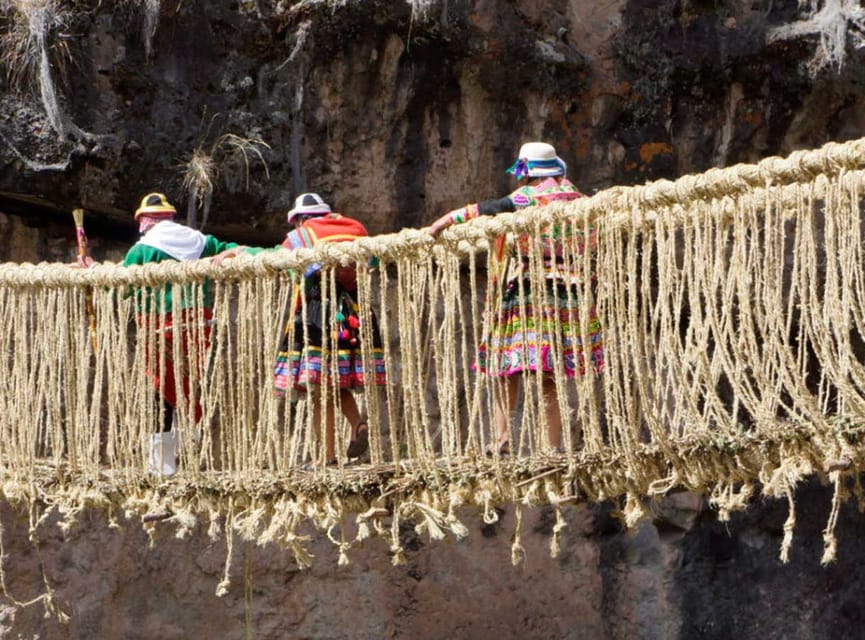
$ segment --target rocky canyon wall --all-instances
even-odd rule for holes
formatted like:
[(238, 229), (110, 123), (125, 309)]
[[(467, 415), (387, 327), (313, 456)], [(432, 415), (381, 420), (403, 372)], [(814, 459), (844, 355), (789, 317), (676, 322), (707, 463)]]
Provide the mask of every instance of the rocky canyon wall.
[[(521, 527), (522, 563), (511, 565), (511, 541), (516, 525), (512, 508), (505, 509), (497, 525), (483, 525), (478, 513), (466, 510), (459, 515), (470, 530), (467, 539), (431, 542), (408, 526), (400, 530), (407, 564), (392, 567), (386, 542), (378, 538), (350, 552), (351, 565), (337, 566), (337, 548), (317, 533), (308, 548), (315, 556), (312, 568), (300, 571), (289, 553), (271, 546), (260, 547), (235, 540), (229, 553), (224, 538), (210, 539), (202, 522), (186, 537), (178, 540), (174, 524), (157, 524), (152, 542), (139, 523), (114, 515), (121, 528), (109, 528), (105, 512), (85, 511), (65, 535), (52, 519), (40, 526), (30, 542), (27, 515), (2, 509), (4, 576), (10, 594), (20, 601), (42, 594), (48, 581), (57, 609), (70, 617), (67, 623), (45, 615), (41, 602), (22, 609), (0, 597), (0, 638), (80, 639), (295, 638), (462, 638), (562, 638), (667, 639), (671, 638), (850, 639), (861, 638), (863, 578), (856, 571), (865, 553), (861, 534), (862, 517), (853, 503), (842, 507), (838, 528), (838, 561), (822, 568), (822, 530), (829, 516), (831, 490), (815, 481), (798, 490), (795, 535), (788, 565), (777, 559), (788, 509), (785, 501), (762, 501), (722, 524), (696, 495), (673, 494), (650, 506), (652, 516), (625, 532), (612, 505), (588, 505), (566, 508), (558, 558), (549, 556), (555, 515), (548, 508), (525, 511)], [(227, 553), (231, 559), (229, 593), (217, 598)]]
[[(505, 171), (523, 140), (551, 140), (569, 165), (571, 178), (588, 194), (612, 186), (668, 178), (863, 135), (861, 54), (851, 46), (843, 67), (814, 68), (822, 47), (819, 34), (781, 37), (779, 28), (807, 24), (798, 2), (664, 2), (613, 0), (597, 2), (450, 0), (337, 0), (206, 2), (192, 0), (40, 2), (4, 2), (6, 71), (0, 99), (0, 211), (9, 215), (65, 221), (71, 208), (83, 205), (101, 234), (129, 240), (129, 215), (143, 193), (157, 188), (212, 233), (246, 242), (271, 243), (284, 234), (284, 214), (297, 192), (316, 189), (339, 210), (361, 217), (375, 234), (426, 224), (451, 207), (509, 192), (511, 185)], [(202, 158), (209, 160), (210, 186), (183, 180)], [(48, 16), (36, 21), (32, 7), (45, 4)], [(854, 16), (837, 18), (855, 35)], [(237, 147), (237, 138), (254, 145)]]

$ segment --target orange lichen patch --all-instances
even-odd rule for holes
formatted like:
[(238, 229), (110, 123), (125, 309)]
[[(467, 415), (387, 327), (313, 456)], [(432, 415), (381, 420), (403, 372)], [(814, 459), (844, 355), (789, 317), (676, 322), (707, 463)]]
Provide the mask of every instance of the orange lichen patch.
[(651, 163), (655, 156), (662, 154), (667, 154), (672, 153), (673, 149), (669, 143), (661, 142), (654, 142), (641, 145), (639, 153), (641, 161), (645, 164)]
[(592, 141), (590, 138), (586, 129), (581, 129), (578, 133), (576, 143), (574, 146), (574, 153), (576, 157), (583, 158), (588, 157), (592, 150)]
[(559, 154), (571, 152), (578, 158), (587, 158), (592, 153), (591, 100), (580, 101), (575, 111), (568, 111), (568, 105), (553, 99), (549, 99), (546, 104), (548, 111), (548, 120), (560, 128), (563, 133), (556, 143)]
[(581, 116), (577, 114), (568, 114), (565, 109), (565, 105), (556, 100), (551, 99), (546, 102), (546, 106), (548, 110), (548, 119), (563, 131), (562, 135), (556, 142), (557, 149), (560, 155), (571, 150), (574, 146), (574, 138), (579, 136), (583, 126)]
[(764, 123), (762, 111), (757, 110), (752, 110), (748, 109), (745, 113), (743, 117), (745, 121), (753, 125), (760, 125)]
[(469, 20), (472, 25), (484, 32), (491, 32), (494, 27), (493, 23), (489, 15), (479, 12), (474, 12), (469, 15)]

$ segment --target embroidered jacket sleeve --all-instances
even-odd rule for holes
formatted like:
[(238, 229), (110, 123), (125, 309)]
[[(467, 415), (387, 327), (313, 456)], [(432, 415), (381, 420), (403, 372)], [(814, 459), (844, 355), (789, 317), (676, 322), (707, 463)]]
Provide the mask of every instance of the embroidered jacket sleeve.
[(519, 209), (531, 206), (542, 206), (556, 200), (571, 200), (583, 196), (568, 179), (563, 179), (560, 183), (553, 179), (549, 179), (537, 185), (521, 187), (507, 196), (501, 198), (484, 200), (474, 205), (469, 205), (454, 212), (456, 222), (461, 222), (479, 215), (494, 215), (504, 212), (513, 212)]

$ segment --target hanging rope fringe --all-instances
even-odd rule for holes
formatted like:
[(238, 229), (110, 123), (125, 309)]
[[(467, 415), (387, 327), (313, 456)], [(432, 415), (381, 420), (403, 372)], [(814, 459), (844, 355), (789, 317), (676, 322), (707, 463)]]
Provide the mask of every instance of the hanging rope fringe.
[(834, 533), (837, 522), (839, 509), (844, 497), (845, 490), (843, 483), (843, 478), (839, 472), (834, 472), (830, 475), (834, 476), (834, 488), (832, 504), (830, 516), (826, 527), (823, 533), (824, 539), (824, 552), (820, 563), (825, 566), (835, 561), (837, 549), (837, 541)]
[(517, 505), (515, 509), (515, 527), (512, 539), (511, 552), (511, 561), (514, 566), (518, 565), (525, 557), (525, 551), (521, 543), (521, 535), (523, 510), (521, 505)]
[[(228, 552), (219, 594), (229, 589), (233, 539), (283, 545), (303, 568), (310, 565), (308, 525), (330, 538), (344, 564), (352, 547), (374, 536), (389, 537), (393, 563), (405, 562), (400, 522), (436, 539), (470, 533), (457, 516), (459, 507), (476, 507), (488, 526), (500, 520), (496, 505), (507, 503), (517, 508), (512, 559), (522, 558), (519, 530), (524, 507), (550, 502), (557, 512), (550, 552), (558, 554), (566, 502), (621, 499), (629, 526), (645, 515), (643, 499), (681, 489), (707, 494), (722, 520), (748, 505), (759, 482), (765, 495), (788, 499), (791, 508), (780, 555), (787, 560), (795, 521), (795, 484), (819, 471), (836, 475), (832, 515), (825, 531), (825, 563), (836, 557), (834, 532), (843, 490), (839, 474), (854, 476), (865, 467), (865, 255), (860, 204), (865, 173), (865, 139), (696, 175), (629, 188), (617, 187), (577, 201), (479, 219), (447, 229), (438, 239), (421, 230), (236, 258), (219, 266), (206, 261), (167, 263), (127, 269), (109, 263), (80, 271), (53, 264), (0, 266), (0, 371), (8, 392), (0, 397), (0, 491), (7, 501), (30, 507), (32, 535), (56, 512), (61, 526), (72, 526), (82, 509), (94, 507), (141, 518), (151, 536), (158, 527), (173, 526), (178, 537), (190, 535), (201, 521), (213, 540), (224, 536)], [(372, 372), (376, 337), (380, 335), (387, 385), (367, 383), (352, 390), (369, 428), (369, 451), (361, 460), (346, 457), (351, 425), (340, 423), (343, 396), (330, 379), (322, 393), (273, 393), (274, 359), (297, 303), (310, 311), (297, 274), (313, 263), (322, 265), (323, 298), (335, 291), (336, 269), (350, 265), (358, 272), (359, 371)], [(552, 373), (524, 372), (513, 399), (506, 379), (482, 374), (478, 353), (510, 285), (528, 297), (521, 321), (553, 336), (532, 357), (548, 360)], [(156, 476), (148, 463), (167, 416), (161, 393), (177, 397), (171, 441), (177, 443), (177, 475)], [(511, 400), (518, 407), (508, 426), (509, 452), (495, 448), (494, 415)], [(328, 465), (321, 423), (329, 410), (337, 417), (335, 465)], [(166, 288), (189, 309), (167, 322), (157, 311)], [(566, 420), (558, 450), (546, 418), (553, 403)], [(565, 238), (553, 272), (543, 264), (548, 237)], [(500, 259), (497, 246), (529, 247), (526, 260)], [(563, 309), (545, 313), (544, 292), (554, 292)], [(357, 532), (352, 540), (343, 525), (348, 514), (357, 514)], [(323, 362), (337, 344), (324, 335)], [(603, 343), (603, 367), (592, 347)], [(195, 311), (212, 305), (212, 318)]]

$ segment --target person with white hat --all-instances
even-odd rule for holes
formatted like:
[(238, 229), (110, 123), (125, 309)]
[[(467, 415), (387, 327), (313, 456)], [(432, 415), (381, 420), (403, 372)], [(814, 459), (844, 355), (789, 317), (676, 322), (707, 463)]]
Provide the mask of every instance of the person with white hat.
[[(495, 449), (487, 453), (510, 454), (509, 422), (516, 403), (519, 379), (524, 372), (541, 372), (547, 426), (548, 445), (560, 451), (562, 421), (554, 375), (553, 352), (561, 351), (565, 375), (569, 377), (603, 369), (603, 344), (600, 327), (593, 301), (581, 301), (574, 274), (563, 273), (564, 251), (582, 252), (596, 242), (593, 230), (586, 239), (573, 237), (568, 230), (554, 227), (543, 232), (542, 237), (545, 291), (533, 297), (528, 270), (535, 241), (525, 234), (507, 248), (504, 236), (496, 242), (493, 256), (500, 268), (495, 283), (502, 290), (497, 293), (497, 307), (491, 314), (491, 323), (478, 351), (477, 371), (507, 382), (504, 393), (497, 395), (495, 417)], [(449, 212), (436, 220), (428, 230), (436, 236), (446, 228), (478, 217), (574, 200), (583, 196), (566, 177), (567, 164), (557, 155), (554, 146), (543, 142), (527, 142), (521, 146), (517, 159), (506, 171), (518, 179), (518, 189), (503, 198), (482, 201)], [(583, 330), (579, 320), (581, 303), (590, 305), (584, 316), (589, 321), (585, 332), (589, 339), (588, 349), (583, 343)], [(512, 258), (510, 270), (506, 258)]]
[(487, 200), (451, 211), (435, 221), (428, 230), (435, 236), (449, 226), (467, 221), (480, 215), (493, 215), (504, 212), (511, 212), (530, 206), (541, 206), (557, 201), (569, 201), (583, 196), (578, 190), (565, 176), (567, 169), (566, 163), (557, 156), (553, 145), (541, 142), (529, 142), (522, 145), (517, 160), (505, 171), (515, 176), (520, 188), (503, 198)]
[[(363, 320), (370, 323), (372, 342), (365, 350), (367, 357), (363, 359), (361, 349), (361, 321), (357, 299), (358, 285), (354, 266), (337, 267), (334, 274), (335, 291), (322, 283), (321, 264), (311, 264), (304, 272), (302, 298), (300, 288), (295, 291), (292, 321), (287, 326), (275, 365), (274, 382), (277, 393), (284, 394), (289, 387), (311, 394), (313, 425), (321, 426), (321, 412), (324, 407), (323, 459), (326, 464), (336, 464), (335, 443), (335, 399), (329, 391), (339, 389), (339, 408), (351, 428), (346, 455), (349, 459), (361, 457), (368, 450), (369, 428), (365, 418), (361, 415), (351, 390), (366, 386), (387, 384), (382, 343), (374, 315)], [(310, 248), (321, 242), (345, 242), (369, 235), (366, 228), (357, 220), (332, 211), (330, 206), (316, 193), (305, 193), (298, 196), (287, 216), (288, 223), (294, 226), (280, 246), (285, 249)]]
[[(159, 339), (147, 339), (148, 348), (157, 352), (148, 356), (147, 373), (162, 399), (163, 409), (160, 431), (151, 435), (149, 446), (148, 469), (150, 473), (167, 476), (175, 474), (178, 436), (173, 426), (176, 408), (180, 400), (177, 396), (178, 377), (184, 400), (190, 408), (192, 421), (197, 425), (203, 414), (202, 406), (189, 388), (189, 365), (203, 367), (210, 339), (213, 299), (209, 282), (205, 281), (201, 298), (186, 287), (177, 288), (180, 298), (173, 297), (171, 284), (138, 288), (134, 291), (139, 327), (153, 335), (159, 335)], [(174, 221), (176, 210), (163, 193), (154, 192), (144, 196), (134, 214), (134, 219), (138, 223), (140, 238), (128, 251), (123, 262), (125, 267), (172, 261), (187, 261), (214, 256), (222, 252), (240, 248), (236, 243), (226, 242)], [(175, 341), (179, 342), (182, 355), (196, 354), (196, 362), (173, 363)]]
[[(274, 373), (274, 387), (278, 396), (284, 396), (290, 388), (309, 394), (312, 407), (312, 425), (321, 426), (322, 407), (325, 411), (321, 454), (326, 465), (338, 464), (335, 452), (335, 399), (332, 389), (338, 388), (339, 409), (350, 426), (349, 442), (346, 452), (347, 459), (357, 458), (366, 453), (369, 445), (369, 425), (360, 412), (352, 393), (352, 389), (386, 384), (387, 379), (381, 338), (374, 313), (368, 319), (372, 343), (366, 350), (367, 359), (362, 358), (356, 271), (353, 266), (336, 266), (334, 275), (336, 290), (328, 289), (329, 278), (322, 287), (321, 264), (313, 263), (306, 268), (294, 291), (291, 312), (278, 352)], [(271, 248), (241, 247), (224, 252), (214, 259), (217, 263), (242, 253), (257, 254), (263, 251), (309, 248), (323, 242), (344, 242), (367, 236), (368, 232), (361, 222), (336, 212), (316, 193), (302, 193), (287, 214), (287, 222), (294, 227), (279, 246)]]

